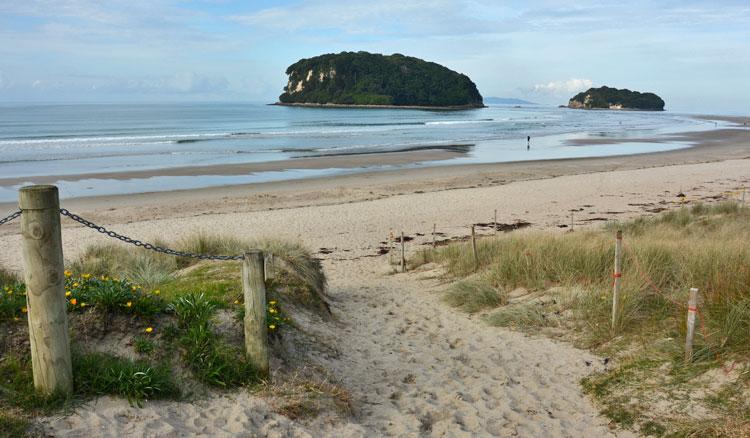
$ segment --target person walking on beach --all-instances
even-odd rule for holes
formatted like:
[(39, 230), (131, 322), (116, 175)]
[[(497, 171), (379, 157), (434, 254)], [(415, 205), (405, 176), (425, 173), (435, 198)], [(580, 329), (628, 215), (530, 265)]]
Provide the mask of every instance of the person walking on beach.
[(530, 150), (530, 136), (527, 136), (527, 150)]

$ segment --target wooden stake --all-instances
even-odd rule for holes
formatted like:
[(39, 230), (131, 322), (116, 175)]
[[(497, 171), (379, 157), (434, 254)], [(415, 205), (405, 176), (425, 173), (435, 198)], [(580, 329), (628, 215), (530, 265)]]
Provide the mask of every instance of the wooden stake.
[(393, 253), (395, 250), (395, 245), (394, 241), (395, 241), (394, 235), (392, 229), (389, 233), (389, 264), (392, 265), (394, 264), (393, 257)]
[(264, 261), (264, 278), (267, 282), (271, 277), (272, 271), (273, 271), (274, 261), (274, 255), (271, 253), (267, 253), (269, 254), (265, 254)]
[(404, 233), (402, 230), (401, 235), (401, 263), (400, 261), (401, 272), (406, 272), (406, 268), (405, 249), (405, 242)]
[(19, 206), (22, 211), (21, 222), (22, 248), (27, 299), (27, 311), (34, 386), (39, 391), (45, 394), (51, 394), (55, 392), (71, 394), (73, 387), (71, 356), (64, 284), (65, 282), (60, 220), (58, 188), (54, 186), (42, 185), (24, 187), (19, 190)]
[(688, 363), (692, 361), (693, 353), (693, 343), (696, 315), (697, 311), (698, 289), (696, 288), (691, 288), (689, 294), (687, 320), (687, 330), (685, 348), (685, 362)]
[(434, 222), (433, 226), (432, 239), (432, 244), (433, 248), (436, 248), (436, 225)]
[(256, 250), (245, 252), (242, 267), (242, 282), (245, 304), (244, 330), (246, 354), (249, 361), (258, 371), (263, 376), (268, 376), (269, 370), (269, 357), (266, 312), (266, 291), (264, 279), (264, 261), (263, 252)]
[(494, 221), (493, 223), (494, 235), (497, 235), (497, 230), (498, 226), (497, 221), (497, 209), (495, 209), (494, 212)]
[(622, 231), (618, 230), (616, 234), (615, 256), (614, 273), (613, 291), (612, 314), (612, 318), (611, 325), (613, 332), (616, 330), (617, 312), (618, 314), (621, 276), (622, 246)]
[(472, 246), (473, 254), (475, 265), (475, 271), (478, 269), (479, 265), (479, 261), (477, 248), (476, 239), (475, 227), (473, 224), (471, 227), (471, 232)]

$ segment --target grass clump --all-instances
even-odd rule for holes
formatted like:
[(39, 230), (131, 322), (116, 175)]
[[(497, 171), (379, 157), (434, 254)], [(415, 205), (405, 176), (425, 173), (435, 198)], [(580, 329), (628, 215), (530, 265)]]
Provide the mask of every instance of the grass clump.
[(242, 350), (228, 344), (215, 334), (213, 320), (216, 310), (216, 305), (203, 294), (191, 293), (175, 300), (169, 307), (177, 318), (179, 331), (178, 340), (184, 351), (183, 357), (197, 379), (209, 385), (222, 387), (239, 386), (257, 382), (259, 377), (256, 370), (248, 363)]
[(505, 304), (507, 300), (506, 294), (496, 289), (486, 280), (474, 278), (470, 278), (453, 284), (444, 296), (444, 301), (450, 305), (461, 309), (470, 313), (475, 313), (481, 310), (492, 308)]
[(174, 398), (180, 396), (180, 390), (173, 377), (170, 369), (163, 365), (154, 365), (139, 361), (135, 361), (103, 353), (80, 353), (73, 356), (74, 376), (74, 383), (77, 393), (83, 395), (117, 395), (127, 398), (130, 403), (140, 405), (143, 400), (166, 398)]
[[(437, 262), (445, 268), (448, 276), (459, 280), (444, 294), (447, 303), (470, 312), (498, 307), (484, 319), (491, 324), (532, 331), (551, 326), (565, 329), (578, 344), (601, 354), (618, 358), (620, 366), (583, 382), (588, 392), (603, 402), (605, 414), (618, 423), (651, 434), (680, 432), (689, 414), (676, 409), (660, 418), (649, 418), (648, 399), (666, 391), (684, 392), (703, 374), (716, 367), (750, 363), (750, 245), (750, 211), (732, 202), (683, 208), (655, 216), (573, 233), (527, 232), (478, 241), (479, 265), (477, 270), (470, 244), (454, 244), (419, 255), (421, 262)], [(709, 408), (721, 421), (691, 422), (690, 433), (709, 436), (731, 421), (741, 425), (750, 424), (750, 410), (731, 409), (713, 404)], [(682, 363), (688, 290), (692, 287), (700, 289), (699, 319), (692, 363)], [(618, 228), (624, 232), (623, 277), (617, 320), (611, 325), (614, 233)], [(529, 297), (516, 298), (509, 304), (491, 292), (527, 288)], [(750, 390), (750, 378), (739, 378), (738, 383), (746, 395)], [(635, 399), (646, 399), (644, 407), (629, 402)], [(727, 394), (730, 401), (742, 396)], [(708, 398), (696, 402), (706, 405)], [(670, 372), (659, 371), (666, 366)]]

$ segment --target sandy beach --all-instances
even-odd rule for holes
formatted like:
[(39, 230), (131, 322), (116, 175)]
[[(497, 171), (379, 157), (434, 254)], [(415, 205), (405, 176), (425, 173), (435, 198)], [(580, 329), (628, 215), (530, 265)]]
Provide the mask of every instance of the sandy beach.
[[(141, 410), (122, 400), (103, 398), (62, 417), (44, 419), (38, 424), (45, 432), (61, 436), (109, 435), (160, 436), (208, 435), (213, 436), (415, 436), (421, 434), (436, 436), (509, 435), (532, 436), (629, 436), (629, 432), (613, 431), (579, 387), (578, 379), (605, 366), (599, 358), (564, 343), (487, 326), (440, 303), (438, 292), (446, 286), (434, 270), (391, 275), (387, 257), (377, 254), (390, 232), (404, 232), (413, 239), (406, 248), (410, 254), (431, 241), (432, 224), (446, 237), (466, 236), (470, 225), (490, 221), (496, 208), (499, 223), (531, 222), (531, 229), (562, 231), (597, 225), (604, 221), (648, 215), (692, 201), (734, 198), (750, 181), (750, 130), (730, 129), (695, 135), (696, 147), (677, 151), (644, 155), (555, 161), (427, 168), (213, 189), (67, 200), (62, 206), (115, 231), (141, 239), (175, 239), (198, 230), (249, 238), (269, 236), (299, 240), (321, 254), (329, 280), (335, 324), (303, 320), (301, 328), (334, 353), (316, 359), (352, 393), (353, 416), (346, 421), (330, 423), (323, 420), (293, 421), (275, 413), (264, 399), (245, 392), (217, 394), (199, 402), (150, 402)], [(63, 243), (66, 258), (73, 259), (88, 245), (106, 238), (64, 218)], [(20, 237), (15, 226), (0, 228), (0, 264), (20, 270)]]

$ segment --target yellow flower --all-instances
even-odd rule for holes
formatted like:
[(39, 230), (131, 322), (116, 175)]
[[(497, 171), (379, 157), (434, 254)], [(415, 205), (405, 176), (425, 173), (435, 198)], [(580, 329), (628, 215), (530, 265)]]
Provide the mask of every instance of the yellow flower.
[(239, 300), (234, 300), (234, 304), (239, 304)]
[(134, 291), (136, 291), (137, 287), (136, 289), (136, 286), (131, 286), (131, 290)]
[(153, 329), (152, 327), (147, 327), (145, 330), (146, 333), (152, 333)]
[(78, 287), (79, 285), (79, 283), (78, 282), (74, 282), (72, 286), (74, 287)]
[(74, 307), (77, 303), (77, 299), (74, 298), (70, 300), (70, 302)]
[(276, 325), (272, 324), (267, 327), (271, 330), (274, 330), (276, 327)]
[(7, 290), (7, 294), (10, 295), (14, 294), (13, 293), (13, 291), (11, 290), (5, 289)]
[(27, 307), (25, 306), (24, 305), (21, 309), (22, 314), (23, 313), (27, 313)]
[(269, 313), (273, 314), (277, 313), (277, 310), (272, 308), (270, 310), (269, 308)]
[(72, 276), (72, 272), (67, 270), (65, 270), (64, 273), (65, 277), (70, 277)]
[(156, 290), (155, 291), (154, 289), (153, 294), (158, 295), (160, 294), (160, 290), (158, 289)]
[(80, 306), (81, 308), (86, 307), (87, 304), (84, 302), (82, 302)]
[(87, 274), (83, 274), (82, 277), (82, 278), (87, 279), (89, 279), (91, 276), (91, 274), (85, 273)]
[(70, 291), (66, 291), (65, 294), (66, 298), (67, 297), (71, 296), (71, 292)]
[(268, 304), (272, 305), (276, 305), (277, 303), (277, 301), (273, 300), (268, 302), (270, 303)]
[(132, 302), (128, 301), (126, 304), (126, 306), (130, 308), (131, 306), (132, 308)]

